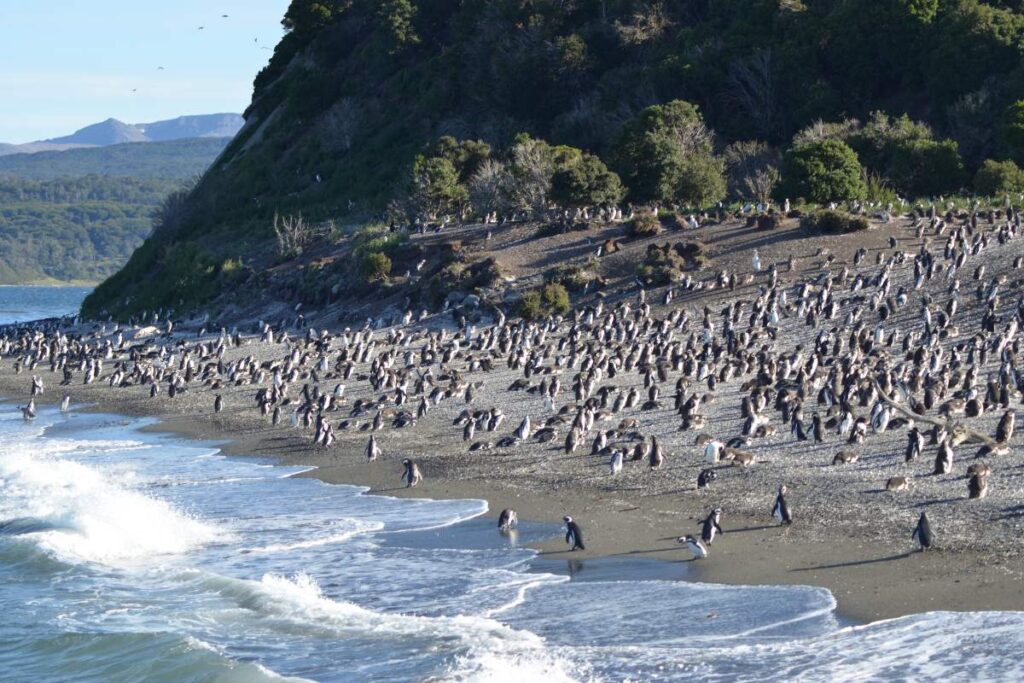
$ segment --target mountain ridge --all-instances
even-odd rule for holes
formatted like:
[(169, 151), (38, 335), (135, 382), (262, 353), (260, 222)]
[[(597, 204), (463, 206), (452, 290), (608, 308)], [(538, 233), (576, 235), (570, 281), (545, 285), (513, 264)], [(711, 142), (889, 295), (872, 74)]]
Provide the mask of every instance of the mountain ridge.
[(83, 127), (71, 134), (22, 144), (0, 143), (0, 156), (19, 154), (33, 154), (41, 152), (61, 152), (69, 149), (105, 147), (129, 143), (162, 142), (195, 138), (232, 138), (240, 129), (245, 122), (239, 114), (229, 113), (217, 113), (200, 115), (185, 115), (170, 119), (146, 123), (129, 124), (112, 117), (100, 122)]

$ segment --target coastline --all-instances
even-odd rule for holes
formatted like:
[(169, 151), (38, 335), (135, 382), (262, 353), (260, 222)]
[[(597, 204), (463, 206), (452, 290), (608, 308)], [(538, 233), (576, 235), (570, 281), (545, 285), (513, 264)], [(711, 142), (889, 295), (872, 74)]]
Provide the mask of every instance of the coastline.
[[(536, 546), (539, 561), (576, 563), (603, 558), (643, 558), (661, 561), (672, 568), (657, 572), (667, 578), (728, 585), (807, 585), (828, 588), (837, 601), (837, 615), (843, 620), (864, 623), (930, 611), (995, 611), (1024, 609), (1024, 587), (1010, 561), (995, 556), (947, 549), (927, 553), (913, 552), (909, 539), (901, 547), (838, 534), (831, 543), (801, 536), (798, 523), (790, 528), (777, 527), (767, 515), (730, 514), (723, 522), (725, 533), (717, 539), (707, 560), (689, 561), (687, 552), (674, 540), (683, 533), (697, 533), (699, 508), (689, 496), (645, 495), (632, 500), (586, 485), (547, 491), (506, 482), (429, 476), (417, 488), (407, 489), (399, 481), (401, 455), (389, 454), (375, 463), (366, 463), (357, 444), (345, 438), (327, 454), (314, 450), (301, 432), (284, 427), (271, 428), (260, 420), (237, 412), (215, 415), (197, 410), (195, 400), (146, 399), (132, 389), (114, 395), (103, 386), (73, 387), (78, 410), (155, 418), (159, 421), (142, 429), (212, 443), (228, 456), (272, 456), (280, 465), (302, 465), (316, 468), (296, 476), (317, 478), (327, 483), (368, 486), (367, 494), (444, 499), (474, 498), (487, 500), (492, 519), (503, 507), (514, 507), (522, 520), (559, 524), (563, 514), (572, 514), (583, 527), (588, 550), (568, 553), (560, 538)], [(30, 375), (13, 375), (7, 367), (0, 369), (0, 396), (22, 397)], [(60, 399), (54, 387), (38, 403), (51, 405)]]

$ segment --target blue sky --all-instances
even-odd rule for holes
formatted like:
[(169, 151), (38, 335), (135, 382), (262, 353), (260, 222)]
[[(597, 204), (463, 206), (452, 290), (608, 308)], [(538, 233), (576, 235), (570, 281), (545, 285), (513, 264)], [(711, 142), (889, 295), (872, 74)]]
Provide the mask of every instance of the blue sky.
[(149, 122), (183, 115), (242, 111), (250, 101), (253, 78), (269, 59), (271, 49), (283, 35), (280, 22), (289, 0), (0, 0), (0, 142), (20, 143), (63, 135), (89, 124), (113, 117), (129, 123)]

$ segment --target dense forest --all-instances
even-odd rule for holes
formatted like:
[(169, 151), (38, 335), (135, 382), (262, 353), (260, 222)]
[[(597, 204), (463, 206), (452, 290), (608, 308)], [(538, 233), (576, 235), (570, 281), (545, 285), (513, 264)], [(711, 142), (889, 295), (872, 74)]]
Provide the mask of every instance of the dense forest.
[(151, 231), (153, 215), (166, 196), (192, 183), (224, 148), (228, 139), (198, 139), (156, 143), (135, 143), (105, 147), (0, 157), (0, 284), (59, 281), (99, 282), (117, 271)]
[[(307, 219), (353, 221), (402, 213), (414, 196), (443, 198), (429, 210), (466, 211), (475, 171), (438, 149), (440, 139), (487, 146), (487, 156), (512, 174), (523, 169), (521, 154), (545, 149), (522, 146), (525, 139), (537, 140), (554, 152), (545, 165), (556, 168), (559, 158), (577, 160), (555, 170), (581, 179), (611, 171), (621, 183), (623, 201), (696, 206), (763, 195), (815, 201), (856, 198), (886, 203), (956, 193), (1008, 194), (1024, 191), (1024, 12), (1016, 0), (548, 0), (293, 0), (283, 20), (286, 32), (267, 67), (257, 75), (246, 126), (188, 199), (172, 230), (163, 230), (112, 285), (88, 302), (95, 309), (112, 302), (111, 293), (192, 261), (175, 254), (204, 254), (204, 263), (241, 255), (261, 255), (273, 241), (273, 215), (302, 213)], [(603, 190), (575, 197), (610, 196)]]

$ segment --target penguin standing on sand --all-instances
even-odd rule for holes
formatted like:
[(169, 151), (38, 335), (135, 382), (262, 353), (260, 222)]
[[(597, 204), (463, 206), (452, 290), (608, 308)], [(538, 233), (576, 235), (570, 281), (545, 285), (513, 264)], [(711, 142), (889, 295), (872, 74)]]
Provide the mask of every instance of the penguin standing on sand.
[(610, 472), (612, 476), (619, 474), (623, 468), (623, 452), (617, 449), (612, 452), (609, 465), (610, 467)]
[(908, 442), (905, 454), (905, 462), (911, 462), (921, 455), (924, 445), (924, 436), (916, 426), (910, 429), (908, 435)]
[(567, 531), (565, 539), (567, 544), (570, 546), (570, 551), (585, 550), (581, 529), (571, 516), (565, 516), (563, 520), (566, 526)]
[(697, 486), (699, 490), (707, 489), (717, 477), (716, 472), (712, 469), (703, 469), (699, 474), (697, 480)]
[(934, 541), (934, 537), (926, 512), (922, 512), (920, 516), (911, 538), (919, 544), (922, 552), (932, 547)]
[(720, 521), (722, 512), (721, 508), (715, 508), (703, 522), (701, 536), (701, 540), (709, 546), (713, 544), (716, 533), (724, 533), (720, 525)]
[(791, 511), (785, 498), (788, 489), (785, 485), (781, 485), (772, 508), (772, 516), (782, 524), (791, 524), (792, 520)]
[(708, 555), (708, 551), (704, 544), (698, 539), (692, 536), (688, 535), (678, 539), (679, 543), (686, 545), (689, 550), (692, 554), (694, 560), (699, 559), (705, 559)]
[(364, 452), (369, 462), (370, 461), (375, 461), (381, 454), (381, 450), (374, 435), (371, 435), (365, 448)]
[(504, 508), (499, 515), (498, 524), (499, 531), (507, 532), (517, 528), (518, 524), (517, 514), (512, 508)]
[(406, 482), (407, 489), (413, 487), (419, 484), (422, 480), (422, 474), (417, 463), (409, 459), (402, 460), (403, 468), (402, 480)]
[(222, 395), (218, 394), (215, 397), (214, 405), (214, 409), (215, 413), (220, 413), (223, 409), (223, 399)]

